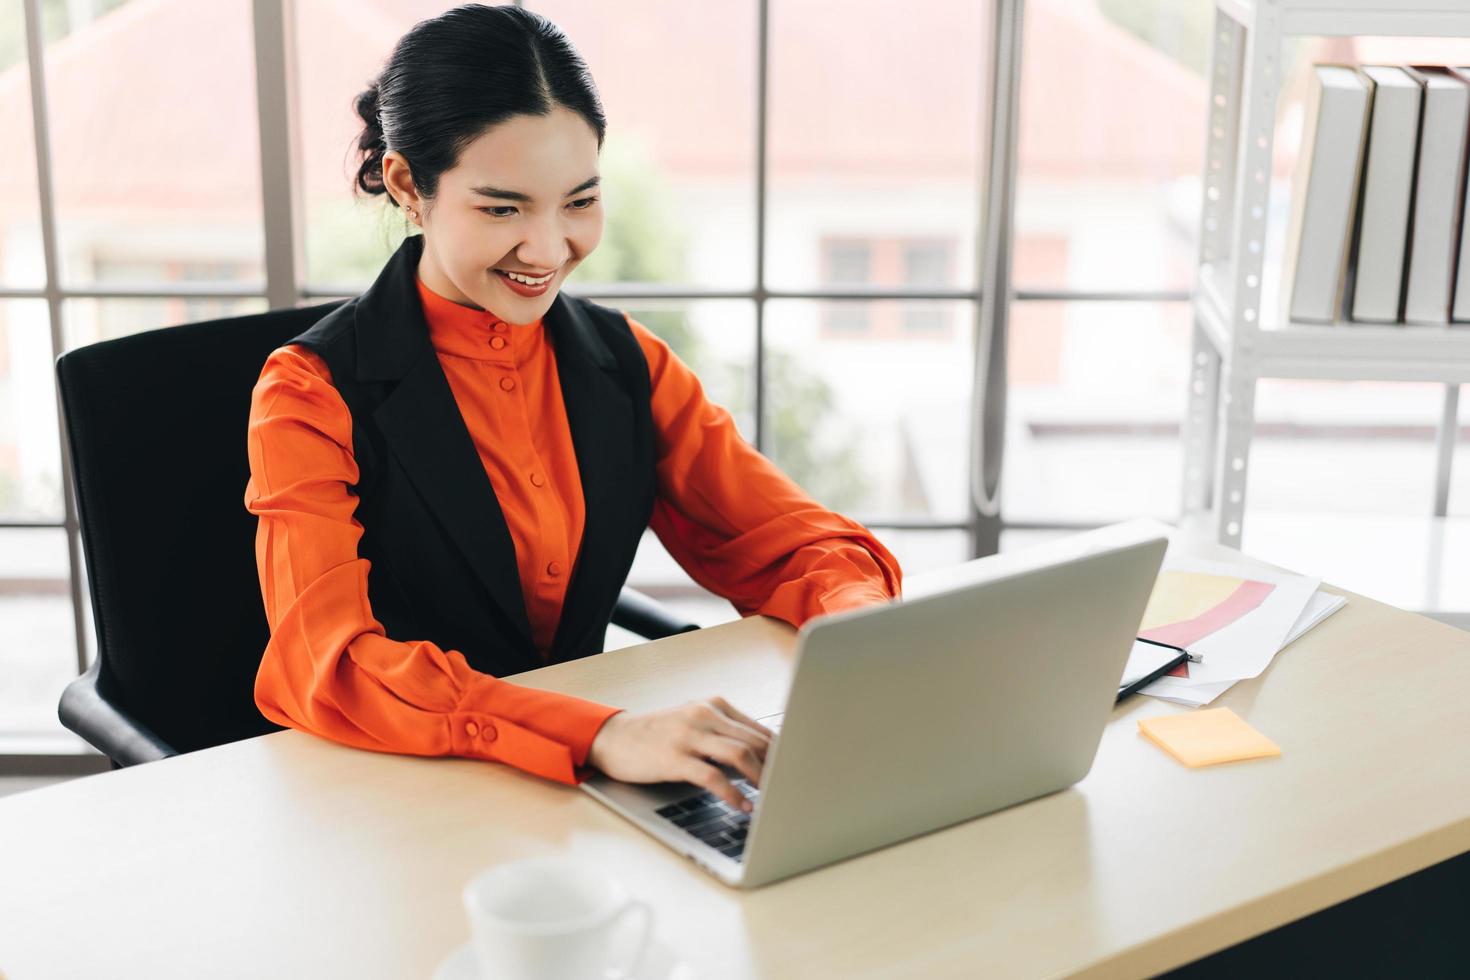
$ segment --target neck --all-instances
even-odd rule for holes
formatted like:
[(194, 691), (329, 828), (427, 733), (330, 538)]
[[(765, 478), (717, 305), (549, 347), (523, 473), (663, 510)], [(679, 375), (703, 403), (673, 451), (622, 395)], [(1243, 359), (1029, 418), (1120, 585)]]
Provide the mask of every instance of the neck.
[(422, 251), (417, 268), (417, 275), (427, 287), (440, 296), (462, 306), (479, 311), (484, 311), (482, 307), (464, 294), (444, 275), (432, 258), (430, 250), (426, 247)]

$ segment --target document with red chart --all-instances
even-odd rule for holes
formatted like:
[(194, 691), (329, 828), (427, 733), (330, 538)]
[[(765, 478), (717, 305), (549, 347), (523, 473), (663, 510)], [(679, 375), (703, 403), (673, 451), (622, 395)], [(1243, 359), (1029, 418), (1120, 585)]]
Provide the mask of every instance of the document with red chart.
[(1285, 573), (1188, 558), (1166, 559), (1140, 627), (1140, 637), (1180, 646), (1202, 657), (1203, 662), (1187, 664), (1187, 680), (1194, 682), (1234, 681), (1258, 676), (1270, 663), (1317, 592), (1321, 580)]
[[(1183, 677), (1164, 677), (1143, 689), (1141, 693), (1163, 700), (1198, 707), (1210, 703), (1235, 684), (1237, 680), (1199, 681)], [(1283, 646), (1288, 647), (1299, 637), (1312, 629), (1347, 603), (1345, 597), (1319, 589), (1290, 631)]]

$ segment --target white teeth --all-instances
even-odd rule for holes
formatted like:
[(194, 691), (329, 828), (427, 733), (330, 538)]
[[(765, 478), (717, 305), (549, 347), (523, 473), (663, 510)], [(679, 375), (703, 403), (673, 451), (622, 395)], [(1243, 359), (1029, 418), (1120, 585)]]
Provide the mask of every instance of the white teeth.
[(532, 278), (513, 272), (505, 272), (504, 274), (517, 281), (531, 286), (541, 285), (549, 281), (554, 276), (554, 272), (538, 279)]

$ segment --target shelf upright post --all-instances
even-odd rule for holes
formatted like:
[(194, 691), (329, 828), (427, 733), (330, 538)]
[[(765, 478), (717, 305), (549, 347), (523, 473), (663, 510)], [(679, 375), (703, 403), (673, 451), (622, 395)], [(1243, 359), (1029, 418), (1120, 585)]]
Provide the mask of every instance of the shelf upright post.
[(1241, 543), (1245, 492), (1254, 419), (1254, 403), (1260, 353), (1261, 288), (1272, 163), (1276, 103), (1281, 69), (1282, 39), (1278, 0), (1257, 0), (1251, 11), (1251, 23), (1245, 26), (1245, 64), (1241, 94), (1238, 162), (1231, 234), (1231, 280), (1226, 294), (1228, 337), (1222, 368), (1218, 448), (1216, 452), (1214, 506), (1215, 537), (1220, 543), (1239, 548)]
[[(1239, 107), (1244, 39), (1242, 25), (1217, 6), (1210, 52), (1211, 91), (1206, 124), (1205, 172), (1203, 181), (1198, 272), (1201, 279), (1223, 273), (1230, 258), (1229, 246), (1233, 228), (1236, 162), (1239, 149)], [(1185, 468), (1181, 514), (1208, 512), (1213, 507), (1212, 492), (1219, 417), (1218, 408), (1222, 354), (1211, 341), (1201, 321), (1199, 303), (1193, 305), (1190, 375), (1183, 424)]]
[(1454, 451), (1458, 430), (1459, 383), (1447, 383), (1444, 388), (1441, 418), (1437, 433), (1435, 493), (1433, 513), (1436, 517), (1447, 517)]

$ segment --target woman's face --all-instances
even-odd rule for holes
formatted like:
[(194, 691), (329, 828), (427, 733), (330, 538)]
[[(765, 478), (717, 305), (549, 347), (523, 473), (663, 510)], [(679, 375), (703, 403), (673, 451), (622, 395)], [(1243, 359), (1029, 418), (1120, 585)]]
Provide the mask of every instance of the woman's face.
[[(405, 159), (394, 151), (384, 155), (384, 180), (398, 201), (418, 211), (425, 238), (418, 274), (431, 290), (458, 303), (487, 310), (514, 324), (533, 322), (544, 315), (568, 274), (599, 244), (604, 221), (601, 199), (596, 131), (579, 115), (558, 105), (549, 116), (517, 115), (487, 130), (464, 150), (456, 166), (442, 174), (434, 201), (426, 203), (417, 195)], [(544, 285), (517, 283), (505, 276), (508, 271), (539, 280), (550, 274)]]

